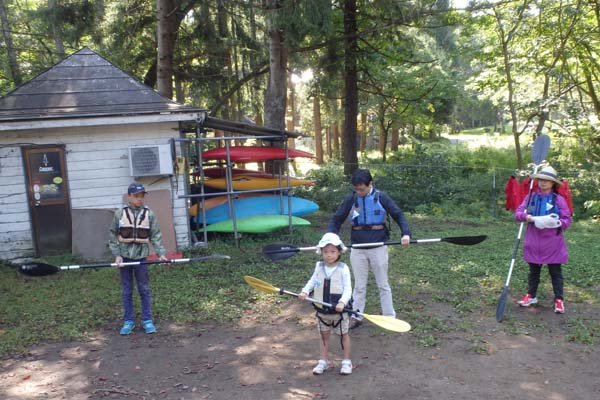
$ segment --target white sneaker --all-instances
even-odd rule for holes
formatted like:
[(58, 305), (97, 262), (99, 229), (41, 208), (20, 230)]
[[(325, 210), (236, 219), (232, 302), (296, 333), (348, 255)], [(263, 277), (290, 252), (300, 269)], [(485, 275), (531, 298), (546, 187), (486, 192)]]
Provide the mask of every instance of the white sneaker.
[(351, 360), (349, 359), (343, 359), (341, 365), (340, 374), (344, 375), (348, 375), (352, 373), (353, 366)]
[(533, 297), (529, 294), (525, 294), (519, 302), (518, 300), (518, 304), (523, 307), (527, 307), (531, 305), (537, 304), (538, 302), (537, 298)]
[(331, 365), (327, 362), (329, 361), (323, 360), (322, 359), (318, 361), (317, 365), (313, 368), (312, 372), (316, 375), (320, 375), (331, 368)]

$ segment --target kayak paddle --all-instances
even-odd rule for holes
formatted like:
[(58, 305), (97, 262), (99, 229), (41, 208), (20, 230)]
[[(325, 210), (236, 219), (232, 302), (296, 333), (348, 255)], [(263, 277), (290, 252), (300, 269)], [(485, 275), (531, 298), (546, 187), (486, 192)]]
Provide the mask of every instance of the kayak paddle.
[[(520, 224), (514, 245), (508, 273), (506, 281), (499, 299), (496, 311), (496, 319), (498, 323), (502, 321), (509, 293), (509, 288), (508, 288), (516, 258), (525, 223), (523, 220)], [(534, 165), (533, 175), (536, 174), (540, 165), (547, 155), (550, 147), (550, 138), (546, 135), (540, 135), (534, 142), (532, 150), (532, 158)], [(534, 179), (532, 178), (530, 182), (527, 198), (529, 203), (534, 183)]]
[[(104, 263), (80, 265), (54, 266), (46, 263), (38, 262), (36, 263), (25, 264), (18, 267), (18, 271), (23, 274), (29, 276), (42, 276), (51, 275), (61, 271), (79, 269), (103, 267), (116, 267), (117, 263)], [(161, 260), (143, 262), (139, 261), (131, 262), (126, 262), (119, 264), (122, 266), (128, 266), (144, 264), (150, 265), (153, 264), (174, 264), (198, 262), (215, 259), (230, 259), (230, 257), (226, 255), (215, 254), (207, 256), (195, 258), (187, 258), (173, 259), (165, 261), (159, 261)]]
[[(293, 256), (301, 251), (307, 251), (316, 250), (317, 246), (307, 247), (297, 247), (290, 244), (269, 244), (263, 247), (262, 253), (264, 257), (272, 261), (284, 260)], [(487, 235), (482, 235), (478, 236), (473, 236), (451, 237), (427, 239), (410, 240), (410, 244), (421, 244), (443, 242), (459, 245), (474, 245), (486, 240)], [(401, 241), (397, 240), (393, 241), (379, 242), (370, 243), (354, 244), (348, 247), (355, 248), (363, 248), (376, 247), (386, 245), (394, 245), (401, 244)]]
[[(382, 328), (390, 331), (402, 333), (410, 331), (411, 325), (408, 323), (390, 316), (374, 315), (367, 314), (352, 310), (353, 309), (344, 309), (345, 312), (358, 315), (363, 317), (378, 326)], [(300, 295), (280, 288), (274, 287), (269, 283), (251, 276), (244, 276), (244, 280), (252, 287), (260, 291), (268, 293), (277, 293), (297, 297)], [(313, 298), (307, 297), (306, 300), (316, 304), (318, 304), (329, 307), (335, 307), (328, 303), (319, 301)]]

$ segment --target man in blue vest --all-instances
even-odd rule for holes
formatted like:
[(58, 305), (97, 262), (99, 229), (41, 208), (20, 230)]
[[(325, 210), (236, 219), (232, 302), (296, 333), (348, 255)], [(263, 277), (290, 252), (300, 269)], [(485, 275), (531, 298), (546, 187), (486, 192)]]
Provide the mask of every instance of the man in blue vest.
[[(358, 169), (352, 174), (351, 181), (354, 191), (345, 198), (332, 217), (327, 228), (328, 232), (338, 233), (343, 223), (348, 216), (352, 224), (351, 231), (351, 245), (358, 245), (368, 243), (380, 243), (389, 240), (389, 230), (385, 223), (388, 213), (401, 229), (401, 243), (404, 247), (410, 244), (410, 229), (403, 212), (387, 194), (374, 188), (370, 171), (365, 169)], [(350, 260), (354, 278), (354, 287), (353, 298), (354, 310), (364, 312), (366, 301), (366, 291), (369, 268), (373, 271), (379, 291), (382, 315), (396, 317), (393, 303), (392, 294), (388, 279), (388, 250), (386, 245), (376, 245), (364, 247), (353, 247), (350, 256)], [(350, 328), (361, 326), (362, 322), (360, 317), (354, 316), (350, 322)]]

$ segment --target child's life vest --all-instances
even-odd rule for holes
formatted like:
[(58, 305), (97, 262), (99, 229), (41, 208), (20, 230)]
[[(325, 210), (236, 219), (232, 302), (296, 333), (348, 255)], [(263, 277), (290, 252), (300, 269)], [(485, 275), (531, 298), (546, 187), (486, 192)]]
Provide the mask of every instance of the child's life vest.
[[(317, 272), (317, 280), (321, 283), (313, 289), (312, 296), (315, 300), (331, 304), (331, 307), (313, 303), (314, 306), (319, 313), (330, 314), (339, 314), (335, 309), (343, 293), (343, 274), (338, 262), (331, 275), (327, 277), (325, 263), (321, 261)], [(352, 299), (345, 306), (345, 308), (352, 308)]]
[(148, 217), (149, 209), (144, 206), (138, 213), (136, 218), (135, 213), (131, 210), (129, 206), (124, 206), (122, 216), (119, 221), (118, 240), (123, 243), (149, 243), (150, 239), (150, 222)]
[(350, 218), (353, 226), (375, 227), (384, 226), (387, 213), (385, 209), (379, 201), (379, 191), (375, 189), (371, 193), (363, 197), (355, 195), (354, 200), (354, 207), (351, 213)]

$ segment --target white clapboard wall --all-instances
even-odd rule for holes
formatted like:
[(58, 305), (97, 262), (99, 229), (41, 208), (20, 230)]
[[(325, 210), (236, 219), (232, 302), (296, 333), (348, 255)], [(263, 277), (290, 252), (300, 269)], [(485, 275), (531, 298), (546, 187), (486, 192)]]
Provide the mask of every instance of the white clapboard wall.
[[(129, 160), (129, 146), (168, 144), (170, 138), (179, 138), (179, 133), (176, 122), (146, 124), (56, 128), (37, 130), (3, 132), (0, 136), (0, 260), (13, 260), (32, 257), (34, 253), (21, 147), (30, 144), (64, 145), (66, 152), (67, 174), (72, 209), (115, 209), (122, 205), (122, 196), (128, 185), (135, 179), (130, 175)], [(147, 190), (170, 190), (172, 195), (173, 217), (176, 239), (178, 247), (186, 247), (189, 242), (186, 203), (185, 199), (176, 198), (185, 191), (183, 177), (181, 173), (177, 178), (155, 176), (141, 177), (136, 180), (145, 185)], [(176, 144), (176, 151), (179, 156), (180, 148)]]

